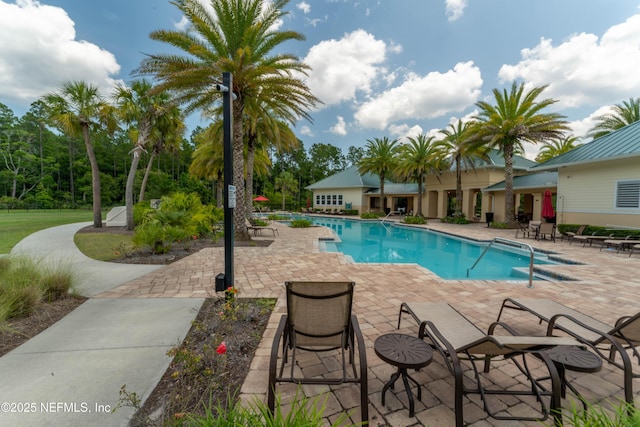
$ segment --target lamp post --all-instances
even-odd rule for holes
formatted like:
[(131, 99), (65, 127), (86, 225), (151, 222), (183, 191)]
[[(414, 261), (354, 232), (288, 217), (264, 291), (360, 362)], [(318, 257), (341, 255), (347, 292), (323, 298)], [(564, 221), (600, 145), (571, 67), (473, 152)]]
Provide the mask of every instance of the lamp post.
[(234, 233), (233, 210), (236, 206), (236, 189), (233, 183), (233, 164), (232, 141), (233, 130), (232, 109), (233, 86), (231, 73), (227, 72), (223, 72), (222, 77), (222, 84), (217, 84), (216, 89), (223, 93), (223, 144), (224, 148), (223, 152), (224, 160), (224, 242), (225, 264), (225, 272), (223, 277), (216, 276), (216, 291), (225, 291), (227, 298), (233, 298), (233, 292), (226, 292), (230, 288), (234, 288)]

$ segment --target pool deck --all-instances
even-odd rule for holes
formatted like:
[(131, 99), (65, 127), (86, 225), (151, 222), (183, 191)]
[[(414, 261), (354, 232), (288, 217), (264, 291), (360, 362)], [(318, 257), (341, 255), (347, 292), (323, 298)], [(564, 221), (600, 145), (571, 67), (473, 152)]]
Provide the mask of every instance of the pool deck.
[[(488, 240), (498, 237), (521, 241), (576, 263), (543, 267), (560, 276), (571, 277), (573, 281), (534, 281), (532, 288), (527, 287), (527, 281), (458, 281), (441, 279), (422, 267), (411, 264), (352, 264), (340, 253), (320, 253), (318, 239), (332, 237), (332, 232), (326, 227), (295, 229), (274, 222), (280, 233), (269, 247), (236, 247), (234, 273), (239, 297), (278, 298), (278, 302), (243, 387), (241, 397), (246, 400), (265, 397), (269, 356), (273, 334), (285, 307), (283, 283), (288, 280), (347, 280), (356, 282), (353, 310), (358, 318), (366, 343), (369, 372), (370, 426), (423, 426), (450, 425), (454, 423), (453, 400), (453, 379), (437, 354), (432, 364), (413, 375), (423, 386), (422, 402), (416, 400), (415, 417), (409, 418), (407, 398), (401, 390), (386, 392), (386, 407), (381, 405), (381, 388), (395, 369), (380, 360), (373, 351), (373, 343), (378, 336), (395, 331), (400, 304), (405, 301), (450, 303), (484, 331), (495, 320), (503, 299), (509, 297), (550, 298), (611, 324), (621, 315), (634, 314), (640, 310), (640, 252), (628, 257), (628, 252), (600, 251), (598, 247), (583, 247), (579, 242), (572, 245), (558, 238), (555, 243), (522, 238), (514, 239), (515, 230), (488, 229), (484, 223), (464, 225), (443, 224), (436, 220), (428, 223), (429, 228), (480, 240)], [(210, 296), (216, 274), (224, 271), (224, 248), (209, 248), (97, 296), (97, 298), (185, 298)], [(569, 380), (591, 402), (623, 399), (622, 371), (606, 364), (600, 372), (593, 374), (567, 373)], [(340, 412), (349, 411), (354, 422), (359, 422), (358, 391), (352, 384), (331, 388), (324, 415), (333, 421)], [(541, 425), (536, 422), (498, 421), (488, 417), (478, 396), (464, 397), (465, 422), (472, 426)], [(512, 311), (502, 318), (521, 332), (544, 334), (544, 327), (532, 316)], [(534, 413), (528, 401), (502, 396), (497, 402), (497, 409), (505, 412)], [(499, 384), (514, 384), (519, 376), (511, 366), (499, 363), (492, 366), (491, 377)], [(417, 325), (406, 317), (399, 331), (417, 336)], [(328, 390), (326, 386), (304, 386), (306, 396), (317, 396)], [(294, 387), (279, 387), (284, 404), (296, 393)], [(636, 403), (640, 402), (640, 381), (634, 380)], [(572, 398), (563, 401), (563, 407), (569, 408)], [(320, 364), (312, 355), (306, 362)], [(257, 239), (274, 239), (268, 233)]]

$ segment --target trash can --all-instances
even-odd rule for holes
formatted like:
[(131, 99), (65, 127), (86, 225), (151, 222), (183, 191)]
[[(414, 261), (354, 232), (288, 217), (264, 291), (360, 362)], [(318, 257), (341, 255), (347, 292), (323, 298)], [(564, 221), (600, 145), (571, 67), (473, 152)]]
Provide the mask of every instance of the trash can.
[(492, 212), (487, 212), (485, 213), (486, 219), (487, 227), (489, 227), (491, 222), (493, 222), (494, 217), (494, 213)]
[(223, 292), (226, 290), (225, 275), (224, 273), (220, 273), (215, 276), (215, 291), (218, 292)]

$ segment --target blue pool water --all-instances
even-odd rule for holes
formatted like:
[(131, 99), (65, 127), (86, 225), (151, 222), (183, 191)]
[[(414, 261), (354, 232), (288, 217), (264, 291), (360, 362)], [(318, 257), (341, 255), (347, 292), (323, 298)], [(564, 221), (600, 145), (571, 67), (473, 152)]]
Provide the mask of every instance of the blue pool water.
[[(325, 250), (329, 252), (341, 252), (352, 258), (354, 262), (367, 263), (413, 263), (421, 265), (444, 279), (495, 280), (528, 280), (528, 271), (530, 256), (528, 251), (501, 245), (493, 245), (467, 277), (467, 270), (473, 266), (488, 244), (460, 238), (442, 233), (387, 223), (382, 224), (378, 221), (361, 221), (335, 218), (305, 217), (317, 225), (325, 226), (333, 230), (336, 236), (336, 240), (322, 242)], [(543, 264), (554, 263), (547, 259), (545, 254), (535, 253), (534, 264)]]

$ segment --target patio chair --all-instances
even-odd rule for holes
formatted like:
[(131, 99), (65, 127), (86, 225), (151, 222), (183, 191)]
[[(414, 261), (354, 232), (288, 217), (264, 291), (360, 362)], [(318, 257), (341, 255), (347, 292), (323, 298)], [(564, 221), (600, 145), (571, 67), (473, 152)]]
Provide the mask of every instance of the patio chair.
[(637, 244), (632, 246), (631, 245), (629, 253), (629, 257), (636, 251), (640, 252), (640, 244)]
[(550, 241), (551, 239), (555, 244), (555, 224), (551, 223), (542, 223), (539, 227), (536, 234), (536, 240), (546, 239), (548, 235)]
[(520, 224), (520, 228), (516, 232), (516, 236), (514, 237), (518, 238), (518, 232), (521, 232), (523, 237), (531, 237), (532, 234), (534, 238), (537, 234), (537, 232), (541, 224), (541, 221), (529, 221), (529, 223), (527, 224)]
[(578, 235), (574, 236), (570, 242), (570, 245), (574, 241), (583, 241), (583, 247), (586, 247), (587, 243), (591, 246), (595, 243), (600, 244), (606, 240), (613, 239), (614, 235), (613, 233), (606, 235), (598, 235), (597, 231), (589, 235)]
[(636, 245), (640, 244), (640, 240), (634, 240), (631, 235), (627, 235), (624, 239), (610, 239), (604, 240), (600, 250), (607, 248), (616, 249), (616, 253), (618, 253), (622, 250), (623, 251), (627, 248), (631, 248)]
[[(551, 335), (555, 329), (565, 332), (591, 348), (604, 360), (624, 371), (624, 390), (626, 403), (634, 405), (632, 382), (633, 378), (640, 378), (640, 373), (634, 373), (628, 350), (640, 365), (640, 354), (637, 348), (640, 344), (640, 311), (632, 316), (624, 316), (619, 318), (613, 326), (607, 324), (557, 302), (547, 299), (524, 299), (508, 298), (504, 300), (497, 319), (498, 322), (505, 308), (529, 312), (548, 324), (547, 329), (547, 335)], [(620, 354), (621, 361), (616, 360), (616, 353)]]
[[(360, 389), (361, 422), (368, 423), (368, 395), (366, 349), (356, 316), (351, 312), (355, 282), (286, 282), (287, 314), (281, 317), (273, 342), (270, 357), (267, 403), (270, 410), (274, 411), (276, 387), (277, 383), (338, 385), (346, 383), (356, 383)], [(298, 353), (301, 352), (324, 352), (339, 351), (338, 361), (341, 361), (341, 373), (338, 377), (335, 372), (326, 372), (325, 376), (316, 371), (313, 377), (305, 377), (305, 369), (300, 367), (308, 358)], [(355, 364), (355, 351), (356, 347), (359, 364)], [(352, 372), (347, 368), (347, 363), (352, 366)]]
[[(493, 418), (503, 420), (546, 420), (551, 413), (557, 424), (561, 424), (561, 379), (555, 366), (543, 350), (560, 345), (579, 345), (578, 341), (569, 337), (519, 336), (507, 325), (496, 322), (490, 326), (487, 334), (447, 303), (406, 303), (401, 304), (398, 322), (399, 329), (403, 312), (409, 314), (419, 325), (419, 338), (428, 337), (434, 347), (442, 356), (448, 369), (454, 376), (455, 398), (454, 404), (455, 410), (456, 426), (460, 427), (464, 424), (463, 403), (463, 396), (469, 394), (480, 394), (485, 412)], [(525, 376), (529, 384), (525, 387), (515, 387), (510, 383), (504, 388), (487, 388), (483, 386), (483, 380), (476, 362), (484, 362), (484, 372), (488, 372), (490, 360), (498, 357), (512, 361)], [(535, 396), (540, 407), (541, 415), (537, 417), (525, 414), (521, 416), (493, 411), (486, 399), (491, 395)], [(551, 389), (547, 390), (538, 384), (529, 369), (526, 356), (531, 353), (535, 355), (546, 364), (551, 380)], [(462, 359), (470, 362), (475, 383), (473, 389), (465, 384), (466, 377), (462, 365)], [(500, 325), (509, 335), (495, 335), (494, 330)], [(548, 409), (542, 396), (550, 396), (550, 404)]]

